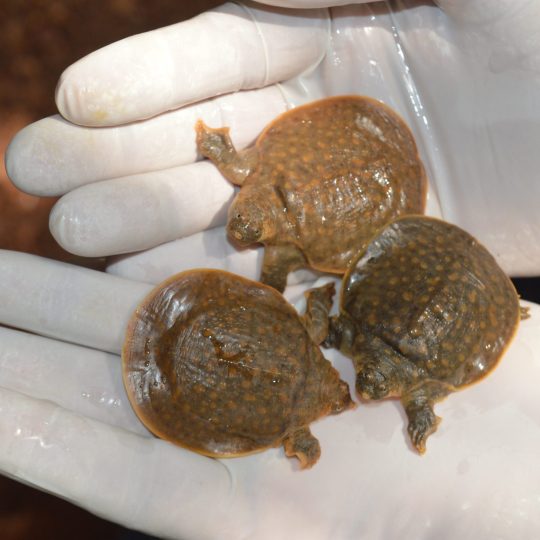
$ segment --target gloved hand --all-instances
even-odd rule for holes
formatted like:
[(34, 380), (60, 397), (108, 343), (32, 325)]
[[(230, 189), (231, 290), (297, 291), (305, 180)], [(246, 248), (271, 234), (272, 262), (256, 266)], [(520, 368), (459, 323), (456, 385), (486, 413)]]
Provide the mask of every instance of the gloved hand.
[[(0, 251), (0, 322), (50, 337), (42, 337), (0, 327), (0, 472), (18, 480), (56, 494), (110, 520), (161, 537), (189, 540), (295, 538), (314, 540), (374, 538), (501, 539), (533, 538), (540, 527), (538, 504), (540, 433), (540, 402), (537, 389), (540, 376), (540, 306), (531, 305), (531, 318), (522, 323), (517, 336), (496, 370), (486, 380), (437, 404), (436, 412), (444, 418), (437, 432), (429, 438), (427, 453), (421, 458), (410, 446), (401, 405), (393, 401), (370, 404), (313, 423), (310, 428), (321, 443), (322, 457), (312, 469), (302, 472), (280, 447), (247, 457), (218, 460), (206, 458), (152, 437), (135, 417), (123, 389), (118, 355), (129, 315), (151, 286), (140, 282), (19, 253)], [(325, 352), (349, 384), (354, 385), (352, 363), (333, 350)]]
[[(226, 4), (189, 21), (123, 40), (92, 54), (65, 70), (57, 90), (57, 104), (62, 115), (73, 124), (57, 116), (41, 120), (21, 131), (10, 145), (6, 162), (9, 176), (22, 190), (41, 195), (64, 195), (51, 214), (51, 231), (62, 246), (79, 255), (98, 256), (143, 250), (223, 224), (233, 189), (208, 162), (196, 162), (194, 123), (199, 117), (211, 126), (230, 125), (234, 143), (241, 148), (252, 142), (264, 126), (288, 106), (328, 95), (360, 92), (381, 99), (402, 114), (414, 133), (430, 180), (428, 213), (444, 217), (471, 232), (493, 252), (505, 270), (514, 275), (538, 274), (540, 270), (540, 215), (536, 207), (540, 188), (537, 181), (538, 160), (535, 143), (540, 137), (538, 97), (540, 64), (538, 49), (540, 5), (526, 0), (490, 3), (479, 0), (441, 0), (448, 14), (422, 0), (399, 2), (391, 9), (383, 2), (317, 10), (286, 10), (251, 4)], [(176, 270), (177, 256), (163, 267), (152, 251), (113, 269), (134, 278), (155, 281)]]
[[(399, 406), (392, 402), (368, 405), (312, 425), (322, 447), (322, 460), (310, 471), (298, 472), (279, 448), (245, 458), (217, 461), (203, 458), (150, 437), (134, 417), (122, 389), (117, 355), (129, 314), (152, 283), (191, 266), (220, 267), (256, 278), (260, 250), (237, 252), (226, 243), (223, 232), (224, 210), (234, 191), (209, 164), (196, 161), (193, 125), (200, 116), (210, 125), (231, 125), (234, 142), (240, 147), (251, 142), (266, 123), (289, 105), (336, 93), (363, 93), (378, 97), (399, 111), (414, 131), (431, 181), (429, 212), (455, 222), (482, 239), (511, 273), (538, 273), (538, 245), (531, 240), (539, 222), (534, 205), (536, 154), (529, 155), (538, 127), (532, 120), (537, 92), (534, 39), (523, 29), (535, 20), (533, 3), (495, 4), (446, 2), (450, 16), (424, 2), (406, 2), (391, 13), (384, 3), (303, 12), (227, 4), (194, 20), (124, 41), (97, 52), (68, 69), (58, 88), (58, 106), (68, 120), (97, 127), (80, 127), (53, 116), (24, 129), (12, 143), (7, 160), (9, 175), (25, 190), (43, 194), (64, 194), (51, 217), (52, 231), (66, 248), (85, 255), (110, 254), (158, 247), (114, 261), (109, 270), (124, 277), (101, 274), (21, 254), (1, 253), (0, 322), (54, 338), (33, 337), (8, 329), (2, 330), (0, 385), (0, 470), (16, 478), (56, 493), (114, 521), (161, 536), (180, 538), (300, 538), (419, 537), (528, 537), (538, 530), (536, 457), (540, 448), (540, 418), (535, 380), (539, 370), (537, 309), (535, 305), (498, 369), (482, 384), (450, 397), (436, 408), (444, 420), (422, 459), (409, 449)], [(352, 364), (337, 353), (327, 354), (352, 384)], [(290, 287), (288, 294), (293, 301), (299, 292)], [(499, 472), (512, 469), (511, 479)]]

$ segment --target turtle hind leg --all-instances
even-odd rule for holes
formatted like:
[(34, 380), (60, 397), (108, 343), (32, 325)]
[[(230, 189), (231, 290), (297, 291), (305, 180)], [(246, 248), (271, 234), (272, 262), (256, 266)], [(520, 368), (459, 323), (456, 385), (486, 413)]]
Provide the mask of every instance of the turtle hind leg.
[(252, 147), (239, 151), (236, 150), (229, 135), (229, 128), (209, 128), (202, 120), (198, 120), (195, 126), (197, 148), (201, 155), (211, 160), (218, 168), (223, 175), (231, 182), (236, 185), (241, 186), (247, 177), (252, 173), (256, 166), (258, 161), (258, 151), (256, 147)]
[(452, 386), (445, 383), (434, 381), (429, 381), (413, 391), (402, 396), (402, 400), (408, 419), (408, 425), (407, 429), (411, 442), (420, 454), (424, 454), (426, 449), (426, 441), (429, 436), (436, 431), (441, 419), (441, 418), (435, 415), (433, 407), (436, 402), (441, 400), (454, 390)]
[(303, 469), (312, 467), (319, 459), (321, 452), (320, 445), (318, 441), (311, 433), (308, 427), (303, 427), (293, 432), (284, 439), (283, 443), (286, 455), (291, 458), (295, 456), (299, 459), (301, 468)]
[(265, 245), (263, 261), (260, 280), (261, 282), (274, 288), (280, 292), (283, 292), (286, 286), (288, 274), (292, 271), (306, 266), (307, 262), (301, 251), (295, 246), (291, 244), (285, 245)]
[(335, 289), (335, 283), (331, 282), (320, 287), (308, 290), (305, 294), (306, 298), (306, 308), (305, 313), (302, 319), (307, 330), (314, 342), (318, 345), (322, 343), (328, 335), (329, 329), (329, 312), (332, 306)]
[(525, 306), (521, 306), (521, 304), (519, 309), (520, 311), (520, 320), (524, 320), (530, 318), (530, 308)]

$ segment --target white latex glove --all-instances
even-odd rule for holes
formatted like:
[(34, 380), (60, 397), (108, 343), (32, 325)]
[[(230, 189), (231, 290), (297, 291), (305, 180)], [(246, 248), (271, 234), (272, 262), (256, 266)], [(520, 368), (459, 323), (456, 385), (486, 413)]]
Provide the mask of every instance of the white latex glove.
[[(540, 441), (540, 306), (531, 305), (531, 318), (522, 323), (516, 338), (497, 369), (481, 383), (449, 397), (435, 408), (443, 420), (437, 432), (429, 438), (427, 453), (421, 457), (409, 445), (405, 416), (398, 401), (368, 404), (310, 425), (322, 448), (322, 457), (312, 469), (302, 472), (280, 447), (247, 457), (219, 460), (208, 459), (150, 436), (133, 414), (122, 385), (119, 352), (127, 319), (150, 285), (29, 255), (0, 250), (0, 322), (48, 336), (42, 337), (0, 327), (0, 472), (65, 498), (107, 519), (162, 537), (199, 540), (270, 540), (292, 538), (301, 540), (416, 539), (465, 540), (535, 538), (540, 528), (539, 467)], [(325, 351), (347, 382), (354, 384), (353, 364), (336, 352)]]
[[(57, 103), (62, 116), (75, 123), (95, 127), (81, 127), (56, 116), (32, 124), (17, 135), (7, 153), (7, 167), (10, 177), (22, 190), (47, 196), (66, 193), (51, 213), (51, 229), (58, 242), (70, 252), (91, 256), (118, 254), (147, 249), (212, 227), (224, 225), (226, 208), (234, 190), (208, 162), (196, 162), (194, 123), (200, 117), (210, 126), (231, 125), (233, 141), (239, 148), (251, 143), (270, 120), (291, 105), (328, 95), (358, 93), (379, 98), (400, 112), (414, 132), (430, 179), (428, 213), (458, 224), (480, 239), (495, 255), (505, 270), (513, 275), (540, 274), (540, 214), (537, 210), (540, 183), (536, 181), (540, 163), (536, 143), (540, 138), (540, 3), (526, 0), (445, 0), (440, 2), (447, 12), (422, 0), (388, 3), (384, 2), (315, 10), (288, 10), (255, 5), (225, 4), (192, 20), (123, 40), (89, 55), (66, 70), (57, 89)], [(137, 279), (156, 281), (175, 271), (180, 251), (164, 268), (150, 251), (114, 267), (113, 271)], [(314, 5), (306, 0), (286, 5)]]
[[(217, 461), (203, 458), (150, 437), (132, 415), (121, 385), (118, 357), (98, 350), (118, 352), (128, 315), (153, 282), (183, 269), (198, 266), (226, 268), (256, 278), (260, 249), (237, 252), (226, 243), (222, 226), (232, 189), (207, 162), (196, 163), (193, 123), (200, 116), (210, 125), (232, 125), (233, 140), (241, 147), (251, 142), (268, 121), (289, 105), (336, 93), (361, 93), (380, 98), (399, 111), (413, 128), (431, 180), (429, 212), (460, 224), (484, 241), (509, 272), (538, 273), (540, 247), (532, 239), (537, 230), (534, 137), (538, 135), (537, 80), (534, 33), (525, 26), (537, 20), (537, 4), (522, 2), (478, 2), (449, 2), (452, 18), (425, 2), (399, 4), (392, 13), (384, 3), (332, 9), (301, 12), (227, 4), (192, 21), (126, 40), (87, 57), (66, 72), (57, 92), (60, 111), (74, 122), (101, 127), (80, 128), (55, 116), (25, 128), (11, 144), (7, 162), (10, 175), (22, 189), (43, 194), (67, 193), (51, 216), (53, 232), (67, 249), (89, 255), (128, 252), (183, 238), (116, 261), (109, 270), (138, 282), (4, 251), (0, 258), (0, 322), (90, 348), (3, 330), (0, 378), (0, 471), (64, 497), (109, 519), (160, 536), (179, 538), (452, 538), (531, 537), (540, 529), (539, 496), (540, 405), (535, 382), (539, 373), (538, 332), (540, 309), (535, 306), (497, 371), (479, 385), (451, 396), (436, 408), (444, 420), (421, 459), (408, 447), (404, 418), (396, 402), (366, 405), (312, 425), (324, 453), (313, 470), (299, 472), (279, 448), (246, 458)], [(354, 378), (350, 361), (334, 352), (327, 354), (350, 383)], [(109, 128), (144, 117), (149, 120)]]

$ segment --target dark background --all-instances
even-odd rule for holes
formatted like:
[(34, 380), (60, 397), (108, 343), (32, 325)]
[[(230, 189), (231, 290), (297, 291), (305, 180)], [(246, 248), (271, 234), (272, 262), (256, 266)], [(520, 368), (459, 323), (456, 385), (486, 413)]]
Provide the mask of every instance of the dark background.
[[(9, 141), (17, 131), (30, 122), (55, 113), (54, 89), (61, 72), (74, 61), (94, 50), (118, 39), (183, 20), (223, 2), (216, 0), (155, 0), (151, 2), (141, 0), (0, 0), (0, 71), (2, 75), (0, 87), (0, 147), (2, 166), (0, 170), (0, 248), (24, 251), (98, 268), (103, 266), (103, 259), (84, 259), (67, 254), (57, 245), (48, 232), (48, 213), (56, 199), (39, 199), (20, 193), (8, 183), (3, 164), (3, 154)], [(0, 476), (0, 540), (96, 539), (119, 540), (148, 538), (100, 519), (64, 501)], [(523, 298), (540, 302), (539, 279), (519, 279), (514, 282)]]

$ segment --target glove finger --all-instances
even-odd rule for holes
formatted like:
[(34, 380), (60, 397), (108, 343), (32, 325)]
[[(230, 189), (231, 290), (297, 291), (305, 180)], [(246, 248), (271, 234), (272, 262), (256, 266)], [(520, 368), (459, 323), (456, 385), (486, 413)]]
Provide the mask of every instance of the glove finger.
[(11, 180), (22, 191), (41, 196), (57, 196), (86, 184), (103, 180), (171, 168), (194, 162), (197, 158), (194, 124), (201, 118), (210, 126), (230, 126), (233, 143), (240, 149), (252, 142), (268, 122), (286, 109), (286, 103), (280, 90), (274, 86), (262, 89), (226, 95), (155, 117), (143, 122), (107, 128), (88, 128), (72, 124), (57, 116), (48, 117), (31, 124), (19, 132), (10, 143), (6, 153), (6, 169)]
[(23, 253), (0, 250), (0, 324), (31, 331), (43, 335), (115, 353), (120, 352), (127, 323), (137, 305), (151, 289), (150, 285), (124, 279), (104, 273)]
[(328, 40), (329, 23), (327, 9), (308, 11), (283, 10), (252, 4), (228, 3), (187, 21), (125, 39), (94, 52), (69, 67), (60, 78), (56, 98), (58, 109), (65, 118), (75, 123), (90, 126), (110, 126), (148, 118), (169, 110), (221, 94), (246, 89), (259, 88), (291, 78), (317, 63), (325, 53)]
[(238, 274), (250, 279), (258, 279), (262, 265), (263, 247), (257, 247), (242, 249), (236, 248), (229, 240), (224, 227), (217, 227), (155, 247), (142, 252), (116, 257), (110, 257), (107, 272), (128, 279), (154, 284), (176, 273), (193, 268), (211, 268), (224, 270)]
[(116, 355), (6, 328), (0, 327), (0, 387), (21, 393), (34, 398), (48, 401), (75, 413), (143, 435), (149, 434), (132, 410), (122, 382), (121, 365), (120, 358)]
[(50, 214), (50, 229), (57, 242), (66, 250), (82, 256), (97, 257), (139, 251), (225, 223), (227, 210), (235, 189), (208, 160), (176, 168), (110, 180), (84, 186), (68, 193), (57, 202)]
[[(211, 268), (225, 270), (258, 281), (260, 277), (263, 255), (263, 247), (257, 247), (242, 249), (237, 248), (229, 241), (224, 227), (217, 227), (190, 236), (166, 243), (149, 250), (129, 255), (111, 258), (107, 268), (107, 272), (128, 279), (154, 284), (159, 282), (176, 273), (194, 268)], [(310, 283), (323, 274), (309, 269), (303, 269), (291, 273), (288, 277), (288, 286), (284, 295), (291, 301), (295, 301), (299, 294), (298, 290), (293, 286), (302, 285), (304, 289)]]
[[(152, 285), (89, 269), (19, 252), (0, 250), (0, 324), (33, 332), (45, 336), (118, 354), (122, 348), (126, 326), (134, 310), (151, 289)], [(212, 267), (213, 260), (201, 258), (200, 264), (186, 264), (184, 260), (170, 274), (195, 267)], [(256, 257), (248, 258), (243, 272), (255, 277)], [(206, 240), (208, 245), (216, 243), (216, 238), (205, 239), (204, 234), (193, 244), (204, 250)], [(184, 255), (190, 257), (203, 254), (197, 250), (194, 255)], [(221, 268), (219, 261), (214, 267)]]
[(49, 402), (31, 398), (19, 393), (0, 388), (0, 470), (3, 474), (71, 501), (109, 520), (163, 537), (209, 539), (218, 537), (217, 526), (227, 533), (219, 537), (228, 538), (241, 538), (240, 531), (233, 528), (231, 520), (234, 516), (228, 509), (230, 489), (230, 478), (226, 469), (219, 461), (203, 457), (154, 438), (140, 436), (69, 411)]

